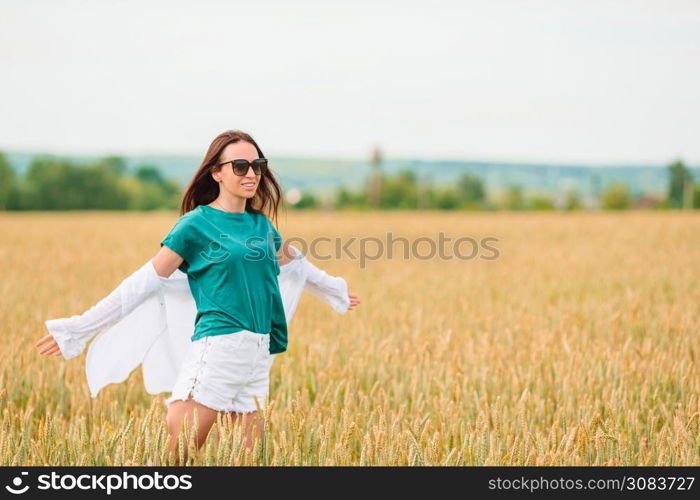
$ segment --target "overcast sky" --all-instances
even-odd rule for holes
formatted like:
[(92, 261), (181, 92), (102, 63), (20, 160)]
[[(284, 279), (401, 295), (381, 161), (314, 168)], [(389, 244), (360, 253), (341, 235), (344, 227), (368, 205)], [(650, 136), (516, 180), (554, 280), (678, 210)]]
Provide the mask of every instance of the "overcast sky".
[(221, 131), (237, 127), (253, 134), (267, 156), (291, 155), (363, 158), (378, 144), (387, 156), (402, 157), (595, 163), (665, 163), (678, 156), (690, 163), (700, 164), (700, 4), (699, 0), (623, 1), (603, 0), (555, 1), (271, 0), (124, 1), (4, 0), (0, 4), (0, 149), (76, 153), (150, 153), (203, 155), (210, 141)]

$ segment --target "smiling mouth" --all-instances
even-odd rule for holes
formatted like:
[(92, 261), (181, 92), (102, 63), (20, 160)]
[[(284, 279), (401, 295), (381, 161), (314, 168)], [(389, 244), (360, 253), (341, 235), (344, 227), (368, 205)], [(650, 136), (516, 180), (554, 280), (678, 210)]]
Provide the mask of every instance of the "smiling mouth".
[(244, 184), (240, 184), (244, 187), (248, 188), (255, 187), (255, 183), (242, 183)]

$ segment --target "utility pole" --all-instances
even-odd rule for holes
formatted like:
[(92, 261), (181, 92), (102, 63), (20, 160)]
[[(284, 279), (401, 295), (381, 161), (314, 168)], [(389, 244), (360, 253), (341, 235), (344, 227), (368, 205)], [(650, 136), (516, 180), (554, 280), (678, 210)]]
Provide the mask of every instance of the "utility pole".
[(382, 155), (379, 148), (375, 147), (372, 153), (369, 192), (369, 203), (376, 208), (379, 208), (381, 197), (381, 171)]

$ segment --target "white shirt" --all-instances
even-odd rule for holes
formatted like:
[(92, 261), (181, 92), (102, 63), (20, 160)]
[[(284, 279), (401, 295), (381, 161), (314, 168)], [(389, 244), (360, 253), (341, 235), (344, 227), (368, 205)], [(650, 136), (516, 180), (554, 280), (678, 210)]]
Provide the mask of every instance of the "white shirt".
[[(186, 273), (176, 270), (169, 278), (160, 277), (161, 285), (156, 293), (143, 300), (138, 306), (112, 326), (100, 333), (90, 344), (86, 360), (87, 380), (92, 397), (96, 398), (100, 390), (109, 383), (118, 383), (126, 380), (133, 370), (142, 365), (143, 378), (146, 391), (151, 394), (172, 391), (180, 367), (191, 341), (196, 313), (196, 306), (190, 290)], [(290, 245), (297, 255), (291, 262), (280, 267), (278, 280), (288, 325), (296, 310), (301, 294), (305, 289), (324, 299), (339, 313), (344, 314), (349, 306), (347, 283), (343, 278), (332, 276), (316, 267), (297, 249)]]

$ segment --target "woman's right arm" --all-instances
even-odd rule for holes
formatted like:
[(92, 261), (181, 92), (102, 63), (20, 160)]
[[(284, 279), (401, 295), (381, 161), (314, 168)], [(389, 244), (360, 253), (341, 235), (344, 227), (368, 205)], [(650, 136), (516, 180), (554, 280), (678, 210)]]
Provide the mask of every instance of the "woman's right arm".
[(35, 343), (41, 355), (62, 355), (67, 359), (77, 356), (83, 351), (88, 341), (98, 333), (118, 322), (159, 289), (161, 277), (168, 277), (184, 262), (181, 256), (166, 246), (162, 246), (157, 254), (124, 280), (107, 296), (81, 315), (76, 315), (71, 317), (48, 320), (44, 322), (49, 333)]
[(182, 263), (184, 259), (177, 253), (168, 247), (163, 245), (153, 259), (153, 265), (158, 275), (164, 277), (169, 277)]

